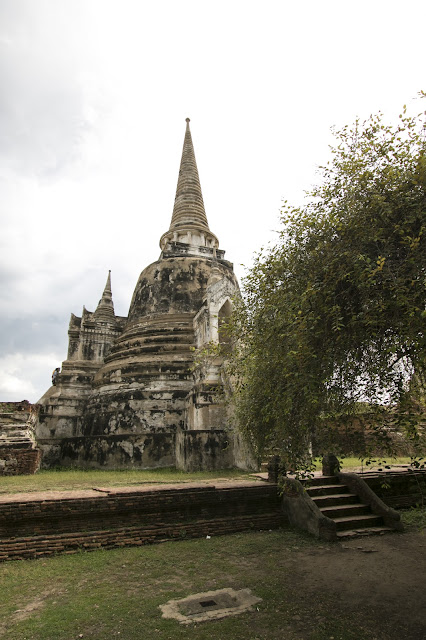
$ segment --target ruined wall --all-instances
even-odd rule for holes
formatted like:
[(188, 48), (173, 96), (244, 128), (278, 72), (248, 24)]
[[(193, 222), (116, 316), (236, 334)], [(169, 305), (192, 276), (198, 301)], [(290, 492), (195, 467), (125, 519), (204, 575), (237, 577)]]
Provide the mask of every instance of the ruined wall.
[(189, 429), (196, 430), (222, 430), (226, 428), (227, 424), (227, 415), (220, 380), (220, 375), (216, 372), (215, 381), (208, 380), (201, 382), (196, 382), (186, 399), (186, 422)]
[(129, 434), (102, 436), (83, 436), (70, 438), (56, 439), (45, 439), (39, 440), (39, 444), (43, 451), (43, 467), (50, 468), (59, 465), (66, 467), (112, 469), (130, 469), (134, 468), (143, 469), (167, 467), (175, 465), (175, 439), (173, 433), (144, 433), (140, 434)]
[(83, 308), (83, 313), (81, 318), (71, 314), (68, 334), (69, 338), (68, 357), (62, 364), (62, 371), (56, 379), (56, 386), (51, 386), (39, 401), (41, 408), (37, 425), (37, 439), (42, 440), (77, 436), (80, 432), (82, 418), (87, 400), (91, 394), (94, 376), (103, 363), (112, 346), (121, 332), (125, 318), (115, 316), (112, 308), (105, 311), (102, 306), (104, 299), (104, 295), (96, 311), (92, 313)]
[(197, 471), (201, 470), (212, 471), (220, 469), (229, 469), (235, 467), (233, 452), (233, 438), (226, 430), (212, 430), (179, 430), (176, 435), (176, 467), (185, 471)]
[(37, 472), (40, 466), (41, 457), (41, 453), (40, 449), (25, 449), (9, 448), (0, 446), (0, 476), (31, 475)]
[[(322, 456), (324, 452), (335, 451), (344, 456), (353, 456), (363, 458), (370, 456), (375, 456), (385, 457), (389, 456), (388, 447), (390, 445), (395, 456), (416, 456), (416, 451), (406, 436), (398, 422), (394, 420), (391, 412), (378, 417), (368, 413), (358, 416), (342, 416), (336, 419), (328, 418), (312, 437), (312, 447), (314, 456)], [(426, 421), (422, 420), (417, 426), (421, 434), (426, 432)]]
[(36, 445), (34, 434), (34, 424), (36, 412), (36, 408), (27, 401), (12, 403), (0, 403), (0, 476), (21, 475), (33, 474), (40, 468), (41, 451)]
[(81, 318), (71, 314), (68, 333), (69, 341), (67, 361), (84, 361), (102, 364), (106, 355), (108, 354), (112, 346), (121, 332), (125, 318), (113, 316), (106, 318), (99, 316), (99, 311), (91, 312), (84, 308)]
[(362, 474), (363, 479), (374, 492), (389, 506), (396, 509), (415, 507), (424, 503), (424, 497), (426, 494), (426, 469), (421, 470), (408, 470), (404, 472), (374, 472)]
[(61, 372), (57, 378), (56, 385), (52, 385), (39, 401), (40, 408), (36, 428), (37, 439), (71, 437), (77, 435), (85, 402), (90, 393), (94, 372), (93, 367), (87, 367), (80, 363), (71, 367), (65, 361)]

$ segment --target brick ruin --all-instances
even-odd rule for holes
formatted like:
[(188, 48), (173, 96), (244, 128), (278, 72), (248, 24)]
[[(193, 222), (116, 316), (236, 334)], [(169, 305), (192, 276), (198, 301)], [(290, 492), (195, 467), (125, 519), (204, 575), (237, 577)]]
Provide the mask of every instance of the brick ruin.
[(33, 474), (40, 468), (41, 451), (36, 444), (34, 431), (36, 416), (36, 408), (25, 400), (21, 402), (7, 402), (0, 403), (0, 476)]
[(242, 442), (230, 426), (219, 390), (223, 387), (223, 359), (219, 358), (195, 367), (195, 351), (223, 339), (219, 328), (231, 311), (233, 298), (239, 290), (232, 263), (226, 261), (216, 236), (210, 231), (205, 211), (188, 118), (174, 206), (170, 227), (160, 238), (161, 253), (158, 260), (143, 270), (136, 285), (127, 317), (115, 316), (109, 273), (103, 294), (94, 313), (83, 308), (81, 317), (70, 315), (68, 355), (54, 384), (39, 401), (40, 411), (36, 427), (37, 441), (43, 453), (42, 466), (48, 468), (56, 465), (110, 468), (146, 468), (174, 466), (184, 470), (215, 469), (235, 467), (250, 468), (253, 464)]

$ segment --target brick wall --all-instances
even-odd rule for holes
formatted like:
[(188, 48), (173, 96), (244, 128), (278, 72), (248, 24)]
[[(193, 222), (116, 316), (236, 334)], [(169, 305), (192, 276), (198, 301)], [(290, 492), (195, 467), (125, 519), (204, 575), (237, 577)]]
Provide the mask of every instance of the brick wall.
[(72, 553), (82, 549), (95, 549), (101, 547), (133, 546), (166, 540), (217, 535), (242, 531), (278, 528), (283, 521), (276, 485), (255, 484), (246, 486), (216, 487), (207, 485), (198, 487), (148, 490), (122, 493), (116, 491), (93, 497), (26, 501), (1, 501), (0, 506), (0, 560), (28, 558), (60, 553)]
[(34, 474), (39, 469), (41, 454), (40, 450), (36, 449), (14, 449), (3, 447), (5, 448), (0, 447), (0, 476)]
[(426, 500), (426, 470), (413, 471), (374, 473), (366, 473), (361, 476), (374, 492), (389, 506), (396, 509), (400, 509), (414, 507), (419, 504), (425, 504)]

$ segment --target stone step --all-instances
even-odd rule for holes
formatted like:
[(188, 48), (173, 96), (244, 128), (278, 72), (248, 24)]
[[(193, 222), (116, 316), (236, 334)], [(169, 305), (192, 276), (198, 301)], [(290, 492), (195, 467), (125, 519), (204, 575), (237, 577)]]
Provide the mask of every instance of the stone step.
[[(138, 339), (143, 336), (166, 335), (172, 335), (191, 334), (193, 331), (193, 324), (192, 319), (186, 322), (182, 322), (178, 325), (172, 321), (168, 323), (162, 319), (160, 324), (157, 328), (150, 323), (145, 326), (136, 326), (133, 331), (129, 331), (126, 340)], [(121, 338), (117, 344), (126, 344)]]
[(383, 534), (395, 530), (384, 525), (382, 517), (373, 514), (369, 505), (362, 503), (357, 495), (352, 493), (346, 485), (339, 483), (334, 476), (321, 476), (304, 483), (307, 493), (323, 514), (335, 522), (338, 538), (348, 538), (360, 536)]
[(359, 528), (346, 530), (337, 532), (337, 539), (341, 540), (374, 535), (383, 535), (389, 533), (395, 533), (395, 530), (390, 527), (384, 526), (377, 527)]
[(30, 428), (28, 424), (29, 423), (3, 423), (0, 419), (0, 424), (3, 431), (10, 432), (15, 430), (20, 431), (25, 431), (29, 429)]
[(327, 495), (346, 494), (350, 494), (348, 487), (339, 483), (338, 484), (334, 483), (335, 484), (327, 484), (315, 486), (311, 486), (305, 489), (310, 497)]
[(2, 442), (0, 440), (0, 447), (4, 450), (12, 450), (16, 451), (21, 450), (31, 450), (36, 448), (36, 444), (31, 440), (27, 440), (22, 442), (8, 442), (10, 441)]
[(348, 516), (336, 517), (332, 518), (336, 524), (337, 530), (340, 531), (360, 528), (365, 529), (371, 527), (383, 526), (383, 521), (381, 517), (373, 514), (368, 515)]
[(341, 505), (355, 504), (359, 503), (359, 498), (356, 494), (348, 493), (343, 493), (339, 494), (327, 495), (314, 496), (310, 496), (315, 503), (320, 509), (333, 506), (343, 504)]
[(309, 479), (303, 480), (302, 479), (302, 484), (310, 486), (327, 485), (333, 485), (337, 483), (336, 477), (334, 476), (315, 476)]
[(354, 504), (338, 505), (330, 507), (320, 508), (321, 512), (327, 517), (335, 520), (342, 517), (348, 517), (352, 518), (361, 515), (371, 515), (371, 510), (369, 505), (358, 503), (359, 504)]
[(129, 347), (132, 348), (140, 346), (143, 344), (154, 343), (174, 343), (178, 344), (182, 343), (193, 343), (194, 338), (193, 335), (193, 331), (188, 331), (188, 332), (177, 335), (172, 332), (159, 334), (155, 335), (148, 335), (139, 337), (134, 343), (129, 344)]

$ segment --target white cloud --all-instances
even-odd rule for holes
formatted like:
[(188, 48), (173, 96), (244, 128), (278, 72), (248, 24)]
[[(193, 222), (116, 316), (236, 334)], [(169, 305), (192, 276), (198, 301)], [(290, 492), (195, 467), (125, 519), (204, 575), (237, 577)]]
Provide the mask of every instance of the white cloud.
[(49, 387), (51, 383), (50, 376), (51, 371), (60, 363), (60, 355), (55, 353), (26, 355), (21, 353), (12, 353), (0, 358), (0, 397), (6, 401), (20, 401), (25, 399), (35, 403)]
[(63, 172), (78, 160), (86, 136), (95, 123), (93, 99), (96, 83), (90, 59), (86, 59), (87, 40), (84, 25), (84, 13), (80, 2), (71, 3), (38, 1), (37, 3), (18, 0), (11, 2), (5, 1), (0, 6), (0, 83), (2, 87), (2, 97), (0, 113), (0, 163), (4, 170), (13, 171), (20, 175), (34, 175), (48, 179)]

